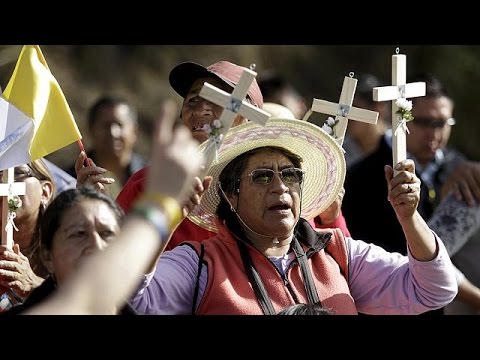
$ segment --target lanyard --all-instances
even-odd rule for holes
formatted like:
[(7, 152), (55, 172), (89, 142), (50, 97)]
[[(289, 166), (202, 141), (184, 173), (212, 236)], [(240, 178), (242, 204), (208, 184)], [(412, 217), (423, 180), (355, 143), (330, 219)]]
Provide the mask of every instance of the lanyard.
[[(276, 313), (270, 298), (265, 288), (260, 275), (254, 265), (246, 244), (242, 241), (237, 239), (237, 243), (247, 276), (257, 297), (257, 299), (262, 310), (265, 315), (275, 315)], [(309, 303), (313, 304), (316, 303), (320, 304), (319, 298), (307, 260), (307, 257), (302, 247), (295, 236), (293, 242), (293, 249), (300, 266), (304, 282), (305, 289)]]

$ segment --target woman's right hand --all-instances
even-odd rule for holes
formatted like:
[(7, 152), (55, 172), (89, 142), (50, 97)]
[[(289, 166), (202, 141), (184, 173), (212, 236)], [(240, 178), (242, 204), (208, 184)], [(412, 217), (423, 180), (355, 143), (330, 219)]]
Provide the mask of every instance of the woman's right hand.
[(341, 208), (345, 192), (345, 188), (344, 190), (343, 186), (333, 203), (325, 210), (319, 215), (321, 222), (322, 225), (327, 225), (332, 223), (336, 220), (337, 220), (340, 215)]
[(186, 203), (183, 204), (183, 216), (185, 217), (192, 211), (194, 207), (200, 204), (201, 198), (204, 192), (208, 189), (213, 178), (210, 176), (206, 176), (202, 182), (199, 177), (194, 177), (194, 187), (190, 196)]
[(106, 189), (105, 185), (109, 185), (114, 183), (115, 179), (103, 176), (108, 171), (101, 167), (95, 165), (92, 159), (88, 158), (90, 165), (86, 166), (83, 165), (87, 159), (87, 154), (83, 151), (81, 151), (75, 163), (75, 168), (77, 176), (77, 188), (84, 186), (92, 186), (98, 191), (105, 193)]

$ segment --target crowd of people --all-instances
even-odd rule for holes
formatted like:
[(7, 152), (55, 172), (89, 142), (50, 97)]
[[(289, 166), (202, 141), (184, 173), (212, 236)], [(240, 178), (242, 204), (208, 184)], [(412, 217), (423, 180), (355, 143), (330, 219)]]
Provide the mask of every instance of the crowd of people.
[(134, 151), (138, 128), (136, 109), (127, 100), (113, 96), (100, 97), (92, 106), (88, 116), (92, 148), (81, 152), (68, 173), (42, 160), (15, 167), (15, 180), (25, 182), (27, 190), (15, 217), (14, 248), (0, 247), (0, 300), (2, 315), (27, 314), (141, 314), (302, 315), (391, 314), (467, 313), (458, 303), (468, 306), (468, 314), (480, 310), (480, 286), (477, 266), (478, 210), (480, 166), (447, 146), (453, 124), (453, 101), (436, 77), (418, 78), (427, 83), (427, 95), (413, 100), (413, 121), (408, 122), (407, 159), (392, 166), (391, 144), (392, 130), (388, 129), (386, 105), (370, 101), (373, 88), (381, 84), (372, 74), (361, 74), (354, 105), (380, 112), (379, 125), (349, 124), (344, 150), (322, 127), (302, 120), (307, 104), (293, 86), (273, 71), (252, 82), (245, 98), (253, 106), (272, 112), (266, 125), (259, 125), (238, 114), (217, 151), (213, 166), (203, 170), (203, 151), (216, 140), (211, 133), (224, 108), (199, 96), (205, 81), (231, 94), (245, 68), (224, 60), (205, 66), (192, 62), (179, 63), (169, 74), (170, 86), (184, 99), (178, 115), (176, 107), (166, 102), (158, 117), (148, 163)]

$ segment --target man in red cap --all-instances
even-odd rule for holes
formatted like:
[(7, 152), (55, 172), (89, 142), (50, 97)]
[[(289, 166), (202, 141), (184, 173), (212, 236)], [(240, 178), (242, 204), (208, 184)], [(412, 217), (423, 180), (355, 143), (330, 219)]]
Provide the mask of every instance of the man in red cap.
[[(204, 125), (211, 125), (214, 120), (219, 118), (223, 110), (223, 108), (208, 101), (199, 96), (199, 93), (202, 88), (204, 83), (207, 82), (231, 94), (234, 86), (238, 83), (244, 68), (227, 61), (220, 61), (211, 65), (206, 68), (198, 64), (191, 62), (181, 63), (170, 71), (169, 81), (172, 87), (184, 100), (181, 112), (181, 118), (184, 124), (191, 129), (194, 138), (201, 142), (205, 141), (209, 136), (208, 132), (204, 129)], [(255, 78), (247, 93), (247, 101), (260, 108), (263, 106), (263, 96)], [(233, 126), (246, 122), (246, 119), (239, 114), (234, 121)]]
[[(171, 70), (169, 77), (169, 82), (172, 87), (184, 100), (182, 105), (180, 117), (184, 125), (192, 131), (193, 137), (201, 143), (208, 139), (209, 133), (205, 125), (211, 125), (213, 121), (220, 118), (223, 108), (199, 96), (200, 91), (206, 82), (227, 92), (231, 93), (242, 75), (244, 68), (227, 61), (219, 61), (207, 67), (191, 62), (185, 62), (178, 65)], [(147, 166), (132, 175), (115, 199), (127, 214), (135, 201), (144, 191)], [(215, 234), (204, 229), (185, 218), (176, 229), (167, 245), (167, 249), (171, 249), (184, 240), (203, 240), (211, 237)], [(315, 219), (315, 227), (340, 227), (346, 235), (350, 235), (346, 226), (343, 216), (340, 212), (341, 200), (340, 198), (334, 211), (335, 215), (329, 215), (329, 220), (321, 222), (320, 218), (325, 220), (328, 210)], [(247, 100), (261, 109), (263, 105), (263, 96), (255, 78), (247, 93)], [(199, 204), (200, 197), (210, 184), (211, 178), (207, 177), (202, 181), (197, 178), (196, 190), (198, 195), (197, 199)], [(249, 120), (238, 114), (232, 126), (239, 125)], [(197, 204), (192, 202), (188, 205), (190, 209)], [(328, 226), (323, 224), (329, 222)]]

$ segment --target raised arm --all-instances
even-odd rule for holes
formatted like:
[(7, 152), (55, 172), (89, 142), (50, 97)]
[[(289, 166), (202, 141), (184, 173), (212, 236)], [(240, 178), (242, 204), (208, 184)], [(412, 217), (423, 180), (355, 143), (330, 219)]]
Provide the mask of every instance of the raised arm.
[[(437, 237), (418, 213), (417, 208), (419, 201), (420, 181), (415, 175), (414, 163), (410, 160), (404, 160), (396, 167), (397, 175), (393, 177), (393, 169), (389, 166), (385, 166), (385, 175), (388, 185), (388, 198), (403, 229), (408, 244), (409, 256), (404, 256), (396, 252), (391, 253), (376, 245), (354, 240), (348, 241), (350, 261), (349, 266), (349, 282), (351, 293), (354, 298), (359, 312), (370, 314), (417, 314), (443, 307), (453, 300), (457, 293), (457, 285), (453, 266), (441, 239)], [(386, 228), (385, 237), (389, 237), (389, 232)]]
[[(160, 235), (158, 223), (152, 222), (148, 216), (140, 216), (135, 211), (127, 219), (117, 239), (108, 248), (89, 257), (80, 268), (78, 273), (52, 298), (29, 311), (30, 314), (103, 314), (114, 305), (119, 309), (136, 288), (141, 277), (165, 247), (167, 240)], [(147, 180), (146, 192), (176, 201), (176, 214), (172, 214), (172, 208), (163, 208), (159, 202), (148, 203), (152, 211), (159, 211), (166, 215), (167, 220), (172, 221), (171, 216), (181, 218), (179, 203), (183, 204), (191, 195), (193, 178), (199, 171), (204, 160), (197, 151), (198, 144), (192, 137), (188, 129), (182, 126), (172, 130), (175, 114), (166, 109), (158, 124), (153, 138), (151, 164)]]
[(397, 218), (403, 229), (410, 251), (414, 258), (420, 261), (429, 261), (435, 258), (438, 252), (437, 244), (434, 235), (426, 223), (417, 210), (420, 198), (420, 180), (415, 174), (415, 166), (412, 160), (408, 159), (399, 163), (395, 168), (397, 175), (393, 177), (393, 170), (391, 166), (385, 166), (385, 175), (388, 185), (388, 200), (391, 204), (396, 214)]

